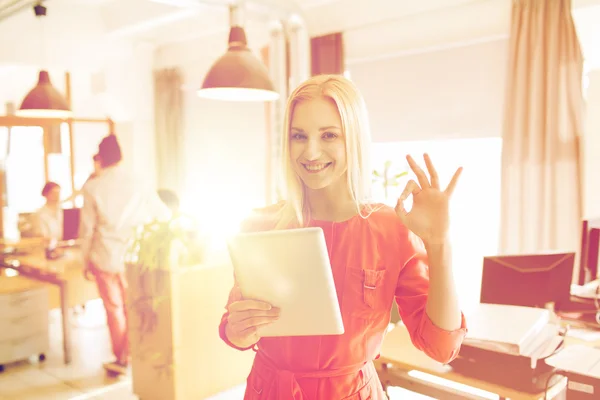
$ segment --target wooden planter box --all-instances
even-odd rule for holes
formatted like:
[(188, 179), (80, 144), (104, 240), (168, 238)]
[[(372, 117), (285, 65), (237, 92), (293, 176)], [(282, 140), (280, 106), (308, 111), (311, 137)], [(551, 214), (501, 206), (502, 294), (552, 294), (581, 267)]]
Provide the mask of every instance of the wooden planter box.
[[(133, 392), (142, 400), (176, 400), (203, 399), (244, 383), (250, 370), (254, 355), (253, 351), (241, 352), (230, 348), (222, 342), (218, 335), (218, 326), (234, 278), (231, 265), (201, 265), (170, 270), (158, 270), (140, 275), (138, 264), (127, 264), (128, 291), (129, 335), (131, 350)], [(158, 303), (155, 313), (142, 311), (152, 301)], [(153, 298), (141, 299), (142, 293), (153, 293)], [(153, 329), (148, 329), (148, 323), (154, 323)]]

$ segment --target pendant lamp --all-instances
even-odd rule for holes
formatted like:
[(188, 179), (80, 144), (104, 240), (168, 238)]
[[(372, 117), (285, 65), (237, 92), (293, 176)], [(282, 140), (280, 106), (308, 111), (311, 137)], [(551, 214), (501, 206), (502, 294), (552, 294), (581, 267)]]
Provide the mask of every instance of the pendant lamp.
[(279, 94), (275, 89), (266, 66), (248, 49), (246, 34), (239, 20), (239, 6), (230, 4), (230, 28), (227, 52), (214, 63), (205, 77), (202, 87), (197, 92), (198, 96), (203, 98), (228, 101), (273, 101), (279, 99)]
[[(67, 118), (71, 116), (71, 110), (66, 100), (56, 88), (52, 84), (50, 80), (49, 73), (45, 70), (40, 70), (39, 75), (38, 82), (34, 88), (30, 90), (23, 100), (20, 107), (16, 112), (16, 115), (26, 117), (57, 118)], [(35, 15), (39, 18), (46, 15), (46, 7), (38, 3), (34, 8)]]

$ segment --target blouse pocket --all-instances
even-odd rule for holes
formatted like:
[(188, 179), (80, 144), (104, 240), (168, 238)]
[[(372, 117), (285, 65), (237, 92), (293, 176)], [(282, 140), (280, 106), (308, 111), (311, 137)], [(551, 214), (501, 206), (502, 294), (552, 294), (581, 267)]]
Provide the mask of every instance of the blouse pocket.
[(371, 319), (373, 312), (384, 311), (387, 307), (387, 298), (384, 285), (386, 276), (386, 269), (357, 268), (348, 267), (346, 275), (344, 294), (344, 303), (346, 311), (355, 316)]
[(365, 304), (371, 308), (374, 309), (378, 308), (378, 300), (382, 298), (384, 294), (383, 291), (383, 284), (385, 276), (385, 270), (375, 270), (363, 269), (364, 276), (363, 283), (363, 299)]

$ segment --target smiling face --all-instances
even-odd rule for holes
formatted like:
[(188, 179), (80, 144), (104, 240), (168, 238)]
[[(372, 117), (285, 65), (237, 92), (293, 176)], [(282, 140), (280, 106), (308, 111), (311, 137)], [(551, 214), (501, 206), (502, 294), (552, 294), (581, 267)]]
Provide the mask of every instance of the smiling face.
[(332, 186), (344, 185), (347, 168), (347, 162), (345, 140), (340, 115), (334, 102), (326, 98), (320, 97), (312, 99), (301, 101), (295, 106), (291, 120), (289, 146), (291, 166), (307, 188), (317, 190)]

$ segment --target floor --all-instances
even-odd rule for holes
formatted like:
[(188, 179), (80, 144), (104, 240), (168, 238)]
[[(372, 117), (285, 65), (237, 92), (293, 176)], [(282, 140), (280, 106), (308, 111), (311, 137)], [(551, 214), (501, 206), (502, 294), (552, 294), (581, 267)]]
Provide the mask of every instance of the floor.
[[(111, 360), (110, 344), (103, 307), (100, 302), (91, 302), (86, 305), (85, 312), (74, 312), (72, 320), (73, 348), (73, 362), (69, 365), (63, 365), (61, 319), (57, 309), (50, 313), (50, 348), (45, 361), (39, 363), (36, 359), (6, 366), (4, 372), (0, 373), (0, 400), (138, 400), (137, 396), (133, 395), (131, 381), (129, 377), (113, 378), (108, 377), (102, 367), (102, 363)], [(426, 400), (431, 398), (413, 393), (400, 388), (390, 388), (390, 400)], [(244, 386), (241, 386), (206, 400), (238, 400), (243, 398)]]
[(57, 309), (50, 312), (50, 349), (44, 362), (26, 361), (5, 366), (5, 371), (0, 374), (0, 400), (39, 400), (43, 399), (62, 400), (112, 399), (117, 400), (138, 400), (132, 393), (130, 378), (111, 378), (107, 377), (101, 363), (111, 360), (110, 343), (103, 309), (101, 303), (91, 302), (87, 305), (85, 313), (74, 313), (72, 318), (73, 348), (73, 362), (67, 366), (63, 364), (61, 319)]

